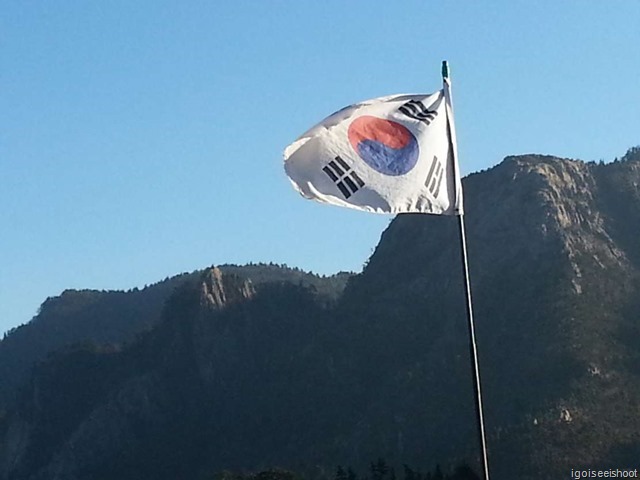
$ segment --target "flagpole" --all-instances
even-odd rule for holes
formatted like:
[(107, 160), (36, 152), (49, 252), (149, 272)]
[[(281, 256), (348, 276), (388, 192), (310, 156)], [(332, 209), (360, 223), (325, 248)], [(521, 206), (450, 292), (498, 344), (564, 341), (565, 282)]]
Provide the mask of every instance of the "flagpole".
[[(464, 215), (462, 211), (457, 211), (457, 215), (459, 223), (459, 232), (466, 297), (466, 308), (468, 320), (468, 326), (473, 377), (474, 384), (475, 404), (478, 421), (478, 431), (482, 454), (484, 480), (489, 480), (488, 459), (481, 388), (477, 347), (472, 302), (469, 274)], [(462, 198), (461, 185), (459, 190), (458, 180), (460, 177), (458, 169), (457, 152), (455, 140), (455, 131), (452, 127), (450, 121), (452, 110), (451, 88), (449, 74), (449, 68), (447, 62), (443, 61), (442, 65), (443, 89), (447, 106), (447, 124), (448, 136), (453, 159), (455, 197), (457, 205), (461, 205), (457, 200)]]

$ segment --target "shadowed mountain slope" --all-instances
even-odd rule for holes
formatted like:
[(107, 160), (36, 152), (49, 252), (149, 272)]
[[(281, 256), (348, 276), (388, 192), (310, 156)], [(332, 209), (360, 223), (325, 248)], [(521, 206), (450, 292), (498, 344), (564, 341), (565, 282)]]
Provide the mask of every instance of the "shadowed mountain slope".
[[(189, 274), (185, 273), (169, 278), (140, 290), (136, 288), (128, 291), (66, 290), (59, 296), (48, 298), (41, 306), (37, 315), (28, 323), (6, 333), (0, 345), (0, 409), (15, 400), (16, 390), (27, 381), (34, 365), (54, 351), (84, 342), (115, 346), (132, 341), (141, 333), (150, 329), (159, 322), (163, 306), (175, 289), (190, 279), (197, 278), (203, 271), (196, 271)], [(272, 264), (251, 264), (243, 266), (225, 265), (220, 266), (221, 271), (233, 274), (246, 279), (250, 278), (254, 285), (269, 283), (286, 282), (308, 286), (329, 302), (333, 302), (339, 295), (351, 274), (343, 272), (330, 277), (319, 276), (294, 268)]]

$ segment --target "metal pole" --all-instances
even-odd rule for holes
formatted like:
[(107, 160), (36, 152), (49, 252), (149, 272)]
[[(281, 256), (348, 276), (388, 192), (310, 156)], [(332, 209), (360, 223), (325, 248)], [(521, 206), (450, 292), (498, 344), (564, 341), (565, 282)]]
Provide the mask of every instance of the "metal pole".
[[(478, 357), (475, 330), (469, 274), (466, 239), (463, 211), (458, 212), (461, 253), (466, 295), (466, 306), (468, 321), (471, 359), (474, 384), (475, 403), (478, 420), (478, 430), (482, 454), (484, 480), (489, 480), (489, 474), (488, 459), (480, 378)], [(461, 198), (462, 191), (458, 191), (458, 182), (459, 176), (455, 138), (455, 130), (452, 126), (450, 119), (452, 118), (452, 105), (448, 64), (444, 60), (442, 65), (443, 89), (447, 106), (447, 126), (454, 171), (456, 199)]]

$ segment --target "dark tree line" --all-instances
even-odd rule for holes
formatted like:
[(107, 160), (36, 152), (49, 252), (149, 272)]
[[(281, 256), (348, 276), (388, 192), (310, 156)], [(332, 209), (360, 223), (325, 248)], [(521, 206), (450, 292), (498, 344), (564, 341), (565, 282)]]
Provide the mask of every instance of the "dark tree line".
[[(359, 474), (351, 467), (338, 466), (332, 480), (480, 480), (479, 476), (465, 463), (459, 465), (450, 472), (444, 473), (438, 464), (434, 470), (423, 473), (419, 470), (414, 469), (405, 464), (400, 475), (396, 475), (396, 470), (380, 457), (377, 461), (370, 463), (368, 472), (364, 474)], [(236, 473), (225, 471), (206, 478), (216, 480), (305, 480), (305, 476), (291, 471), (280, 469), (269, 469), (256, 473)]]
[(394, 468), (388, 465), (384, 459), (380, 458), (375, 462), (370, 462), (369, 471), (366, 475), (359, 475), (350, 467), (345, 468), (338, 466), (333, 480), (480, 480), (480, 477), (466, 464), (462, 464), (456, 467), (452, 472), (444, 473), (438, 464), (434, 470), (423, 473), (419, 470), (414, 469), (404, 463), (403, 468), (403, 472), (399, 478)]

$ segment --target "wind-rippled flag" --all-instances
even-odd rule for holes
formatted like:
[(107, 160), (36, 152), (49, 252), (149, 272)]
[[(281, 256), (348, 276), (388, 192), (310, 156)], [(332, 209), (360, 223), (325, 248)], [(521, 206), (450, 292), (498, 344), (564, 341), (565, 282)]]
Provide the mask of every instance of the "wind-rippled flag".
[(396, 95), (378, 98), (351, 105), (336, 112), (306, 132), (284, 150), (285, 170), (294, 187), (306, 198), (330, 204), (378, 213), (401, 213), (416, 212), (434, 214), (461, 215), (463, 211), (461, 185), (456, 158), (455, 129), (448, 91), (444, 89), (432, 94), (418, 95)]

